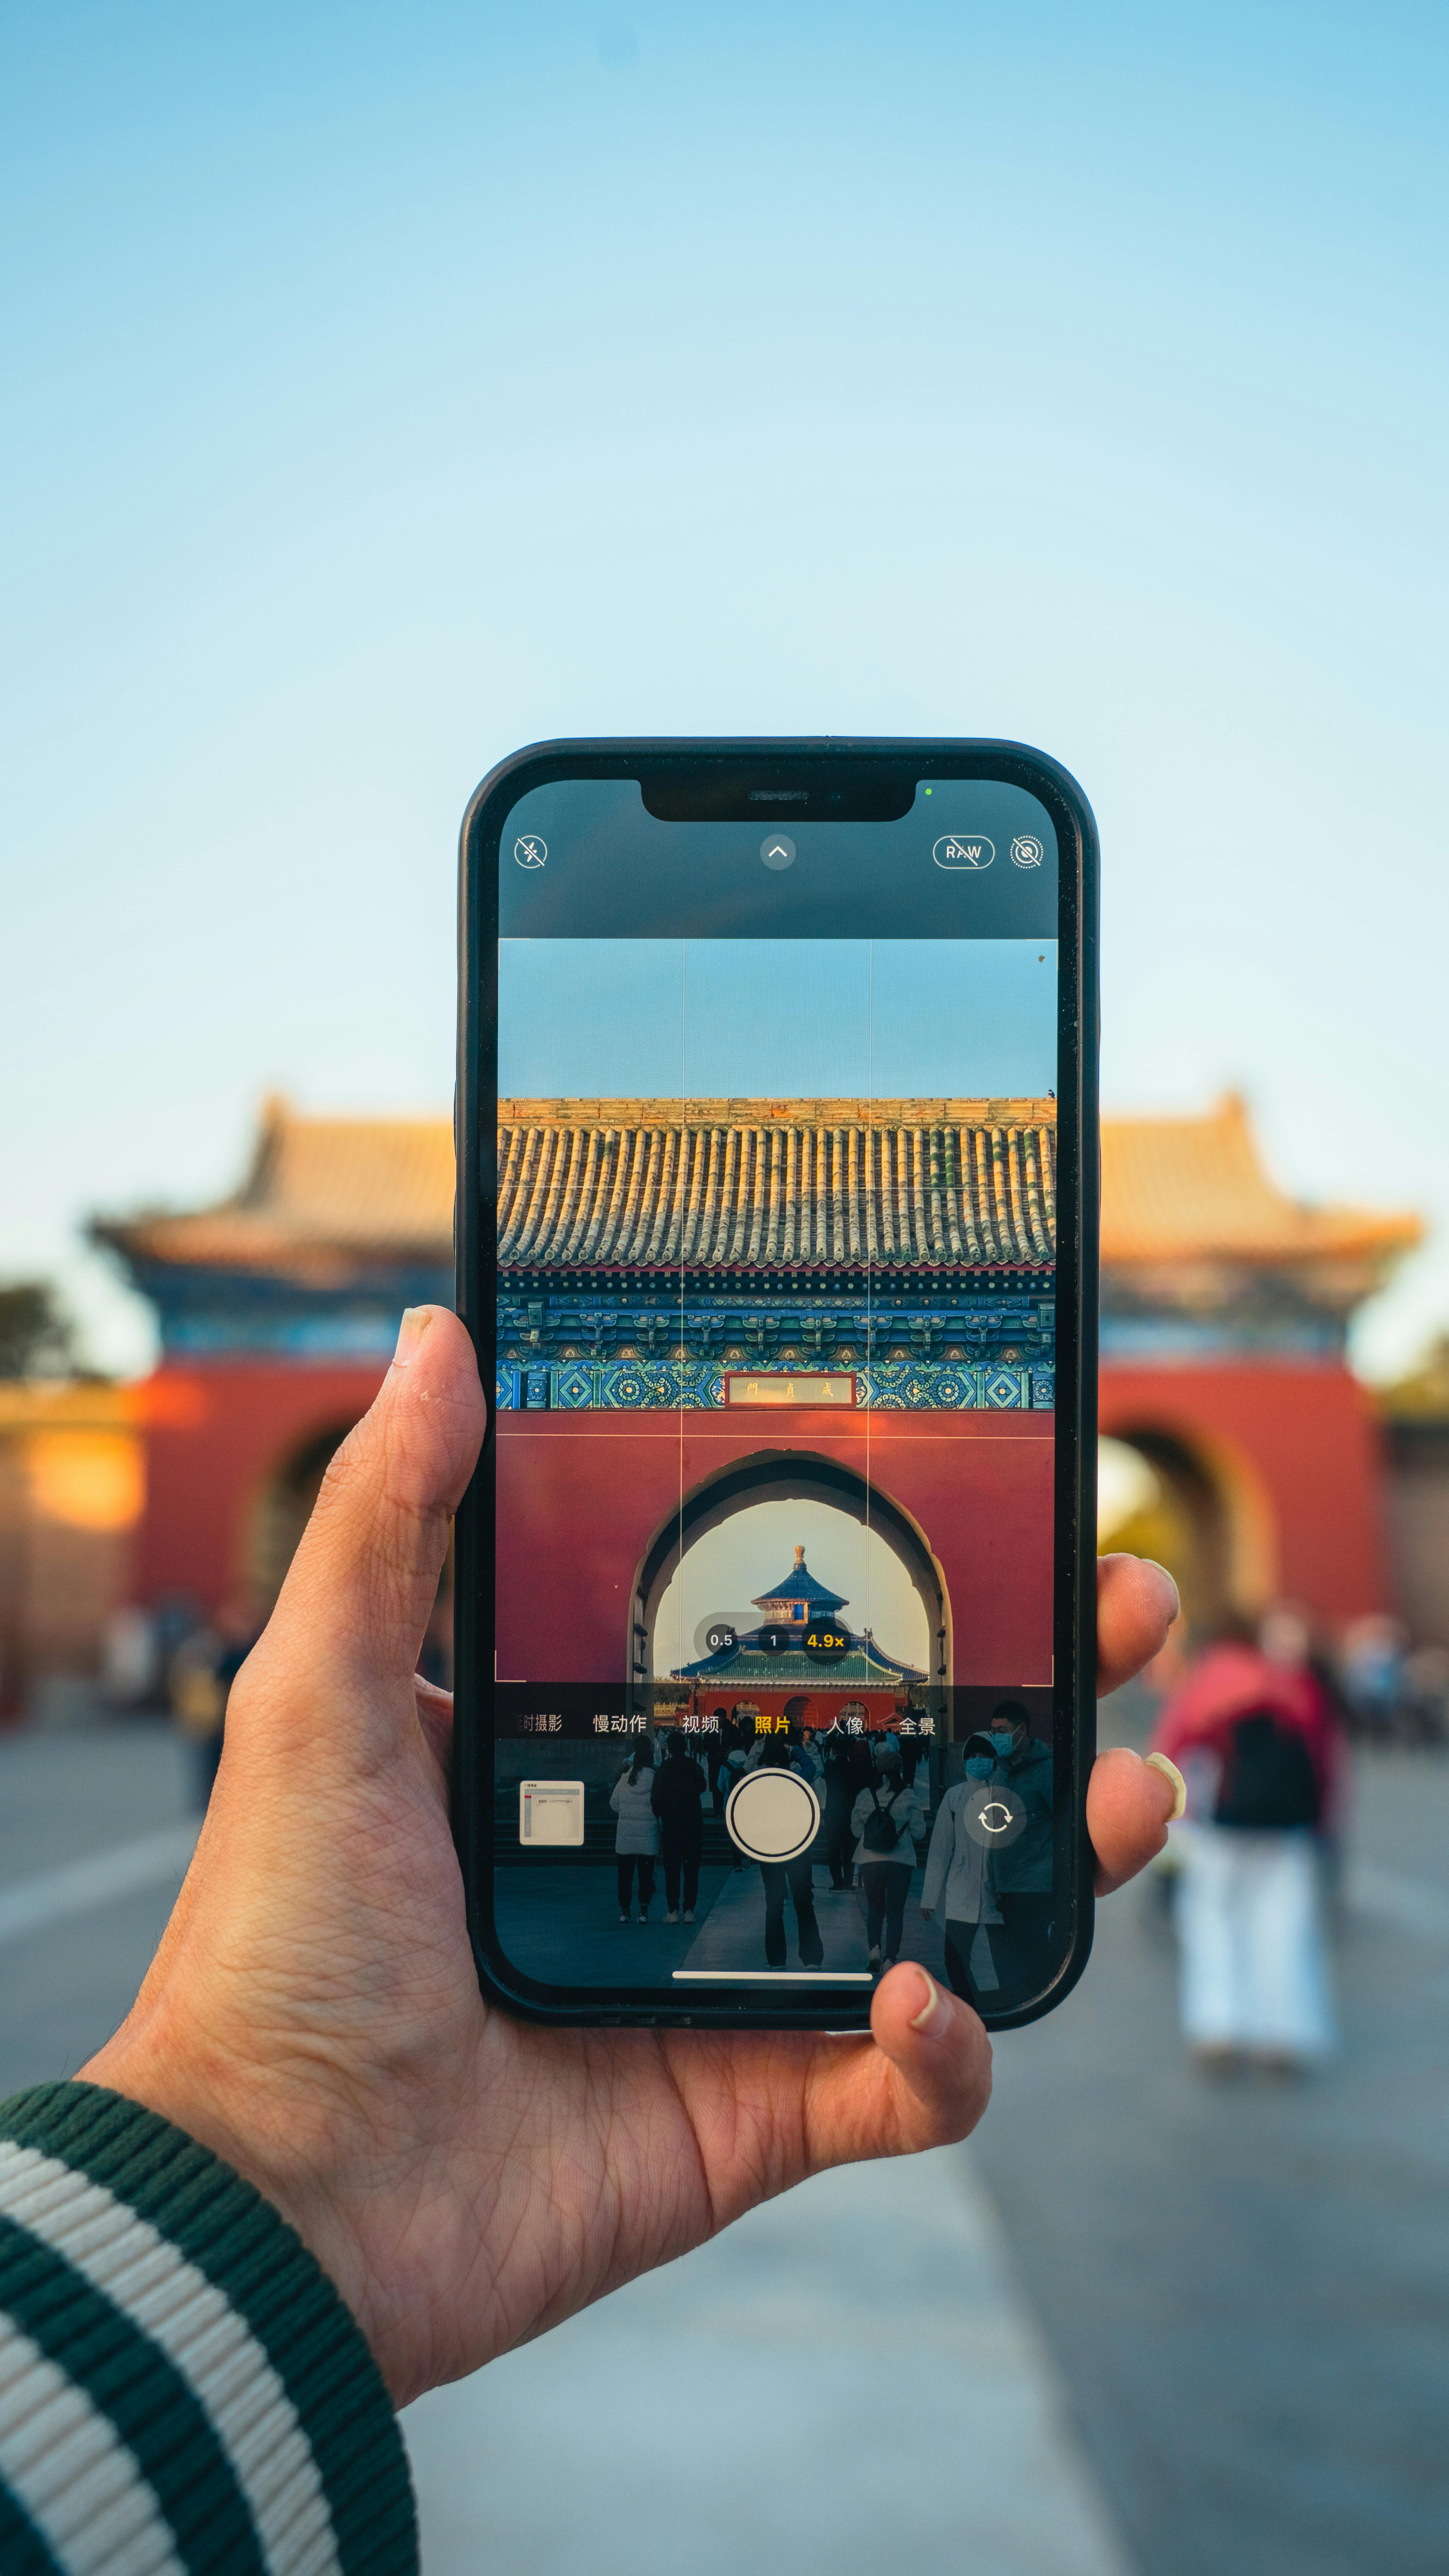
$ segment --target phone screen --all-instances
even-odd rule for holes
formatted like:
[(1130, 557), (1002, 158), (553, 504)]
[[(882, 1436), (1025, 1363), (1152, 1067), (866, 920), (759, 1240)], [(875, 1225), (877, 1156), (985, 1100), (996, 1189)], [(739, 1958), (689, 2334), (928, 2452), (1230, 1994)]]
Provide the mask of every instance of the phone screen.
[(498, 851), (496, 1166), (484, 1161), (484, 1220), (497, 1233), (492, 1932), (520, 1993), (624, 1991), (687, 2010), (690, 1997), (857, 2002), (892, 1959), (910, 1957), (996, 2013), (1042, 1991), (1064, 1955), (1070, 1851), (1053, 1693), (1059, 845), (1048, 808), (1019, 784), (931, 775), (893, 819), (844, 822), (794, 817), (779, 795), (745, 821), (677, 820), (650, 810), (637, 778), (572, 778), (526, 791), (505, 815)]

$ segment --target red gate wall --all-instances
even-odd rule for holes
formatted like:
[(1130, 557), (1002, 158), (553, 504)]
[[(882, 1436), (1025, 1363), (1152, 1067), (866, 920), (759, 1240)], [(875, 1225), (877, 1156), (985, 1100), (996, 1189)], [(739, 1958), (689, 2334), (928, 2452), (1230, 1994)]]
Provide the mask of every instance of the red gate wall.
[(1264, 1566), (1264, 1591), (1299, 1601), (1331, 1626), (1388, 1605), (1382, 1507), (1383, 1477), (1380, 1434), (1367, 1392), (1346, 1367), (1332, 1363), (1283, 1365), (1244, 1362), (1181, 1367), (1103, 1365), (1100, 1377), (1100, 1429), (1126, 1438), (1148, 1428), (1176, 1437), (1218, 1471), (1230, 1494), (1235, 1464), (1257, 1489), (1271, 1562)]
[(242, 1361), (187, 1368), (164, 1364), (141, 1390), (147, 1428), (147, 1497), (138, 1550), (137, 1595), (146, 1604), (178, 1591), (192, 1595), (207, 1612), (215, 1611), (226, 1591), (244, 1575), (253, 1514), (265, 1486), (310, 1439), (362, 1416), (382, 1383), (386, 1366), (311, 1366)]
[(679, 1499), (719, 1470), (748, 1457), (807, 1451), (869, 1476), (915, 1522), (942, 1569), (953, 1625), (955, 1684), (1041, 1684), (1052, 1680), (1053, 1416), (1045, 1413), (876, 1413), (870, 1417), (869, 1450), (862, 1422), (843, 1427), (838, 1411), (790, 1416), (788, 1441), (777, 1418), (751, 1413), (501, 1415), (498, 1422), (498, 1678), (583, 1681), (627, 1674), (634, 1580), (642, 1557)]
[[(540, 1679), (620, 1669), (638, 1561), (678, 1495), (724, 1464), (782, 1446), (777, 1426), (759, 1414), (503, 1415), (498, 1424), (502, 1512), (500, 1672), (536, 1670)], [(1161, 1430), (1212, 1460), (1236, 1460), (1260, 1494), (1273, 1552), (1272, 1585), (1335, 1623), (1387, 1604), (1379, 1433), (1366, 1393), (1345, 1367), (1243, 1365), (1104, 1367), (1100, 1383), (1103, 1431)], [(953, 1613), (956, 1682), (1036, 1681), (1050, 1677), (1050, 1540), (1053, 1418), (1048, 1414), (875, 1414), (869, 1449), (876, 1481), (916, 1522), (941, 1565)], [(147, 1502), (137, 1550), (136, 1597), (145, 1602), (185, 1590), (211, 1609), (244, 1569), (252, 1515), (265, 1484), (307, 1440), (362, 1413), (384, 1376), (382, 1365), (317, 1366), (242, 1361), (191, 1368), (165, 1364), (140, 1392), (147, 1426)], [(865, 1428), (831, 1413), (792, 1418), (790, 1443), (865, 1471)], [(543, 1639), (551, 1667), (537, 1671)]]

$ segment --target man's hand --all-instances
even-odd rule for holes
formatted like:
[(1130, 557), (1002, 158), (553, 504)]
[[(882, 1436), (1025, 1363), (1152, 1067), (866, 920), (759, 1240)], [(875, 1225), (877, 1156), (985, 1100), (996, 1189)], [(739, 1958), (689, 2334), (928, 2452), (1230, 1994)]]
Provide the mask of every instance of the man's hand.
[[(290, 2219), (350, 2303), (398, 2404), (534, 2335), (631, 2277), (684, 2252), (755, 2204), (826, 2166), (958, 2140), (979, 2120), (990, 2091), (990, 2044), (976, 2015), (909, 1962), (883, 1977), (873, 2000), (871, 2037), (538, 2030), (487, 2007), (478, 1992), (447, 1810), (451, 1702), (414, 1675), (455, 1509), (477, 1458), (485, 1411), (470, 1340), (454, 1316), (427, 1307), (409, 1314), (384, 1388), (334, 1460), (269, 1626), (232, 1689), (220, 1774), (193, 1864), (135, 2009), (83, 2074), (156, 2109), (228, 2159)], [(1114, 1752), (1095, 1768), (1087, 1802), (1103, 1890), (1119, 1884), (1162, 1846), (1173, 1787), (1130, 1753)], [(1160, 1648), (1178, 1603), (1161, 1569), (1117, 1557), (1098, 1576), (1102, 1687), (1114, 1687)]]

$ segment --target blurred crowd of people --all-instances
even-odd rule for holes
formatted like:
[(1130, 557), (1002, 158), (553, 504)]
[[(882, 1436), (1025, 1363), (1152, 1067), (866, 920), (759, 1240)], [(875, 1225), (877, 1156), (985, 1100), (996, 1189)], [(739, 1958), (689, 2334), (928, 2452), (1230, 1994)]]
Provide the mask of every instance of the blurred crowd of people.
[(1443, 1745), (1449, 1742), (1449, 1650), (1429, 1644), (1412, 1649), (1401, 1623), (1386, 1615), (1369, 1615), (1349, 1624), (1335, 1657), (1316, 1659), (1337, 1679), (1349, 1733), (1369, 1742)]
[[(1232, 1617), (1214, 1632), (1218, 1638), (1234, 1636), (1260, 1645), (1273, 1661), (1309, 1667), (1332, 1706), (1347, 1737), (1367, 1745), (1449, 1746), (1449, 1650), (1435, 1645), (1414, 1645), (1401, 1621), (1386, 1613), (1360, 1615), (1330, 1637), (1298, 1605), (1278, 1602), (1254, 1622)], [(1170, 1689), (1177, 1678), (1177, 1648), (1171, 1645), (1156, 1675)]]
[[(228, 1701), (236, 1677), (266, 1625), (272, 1603), (254, 1586), (240, 1583), (225, 1595), (215, 1612), (207, 1613), (185, 1593), (171, 1596), (149, 1611), (129, 1607), (114, 1617), (107, 1638), (101, 1693), (112, 1708), (137, 1713), (167, 1712), (192, 1751), (194, 1793), (198, 1809), (205, 1811), (220, 1762)], [(445, 1582), (430, 1620), (418, 1665), (423, 1677), (446, 1688), (452, 1683), (452, 1599)]]

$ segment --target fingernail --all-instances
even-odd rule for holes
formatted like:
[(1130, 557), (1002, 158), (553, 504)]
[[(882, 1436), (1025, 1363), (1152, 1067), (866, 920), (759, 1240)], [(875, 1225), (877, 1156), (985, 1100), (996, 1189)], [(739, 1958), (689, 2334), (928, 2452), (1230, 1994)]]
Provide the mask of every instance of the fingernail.
[(1163, 1753), (1154, 1751), (1145, 1756), (1146, 1766), (1156, 1768), (1174, 1789), (1174, 1802), (1168, 1821), (1178, 1821), (1186, 1814), (1187, 1788), (1184, 1776), (1176, 1765)]
[(431, 1322), (431, 1311), (427, 1308), (412, 1308), (404, 1311), (393, 1361), (394, 1366), (408, 1365)]
[(1165, 1577), (1172, 1589), (1174, 1604), (1173, 1618), (1176, 1619), (1181, 1614), (1181, 1598), (1178, 1584), (1170, 1571), (1157, 1560), (1145, 1559), (1143, 1561), (1150, 1564)]
[(917, 1973), (925, 1993), (925, 2000), (920, 2010), (912, 2019), (911, 2028), (922, 2030), (928, 2027), (938, 2013), (941, 1999), (938, 1987), (927, 1971), (918, 1967)]

